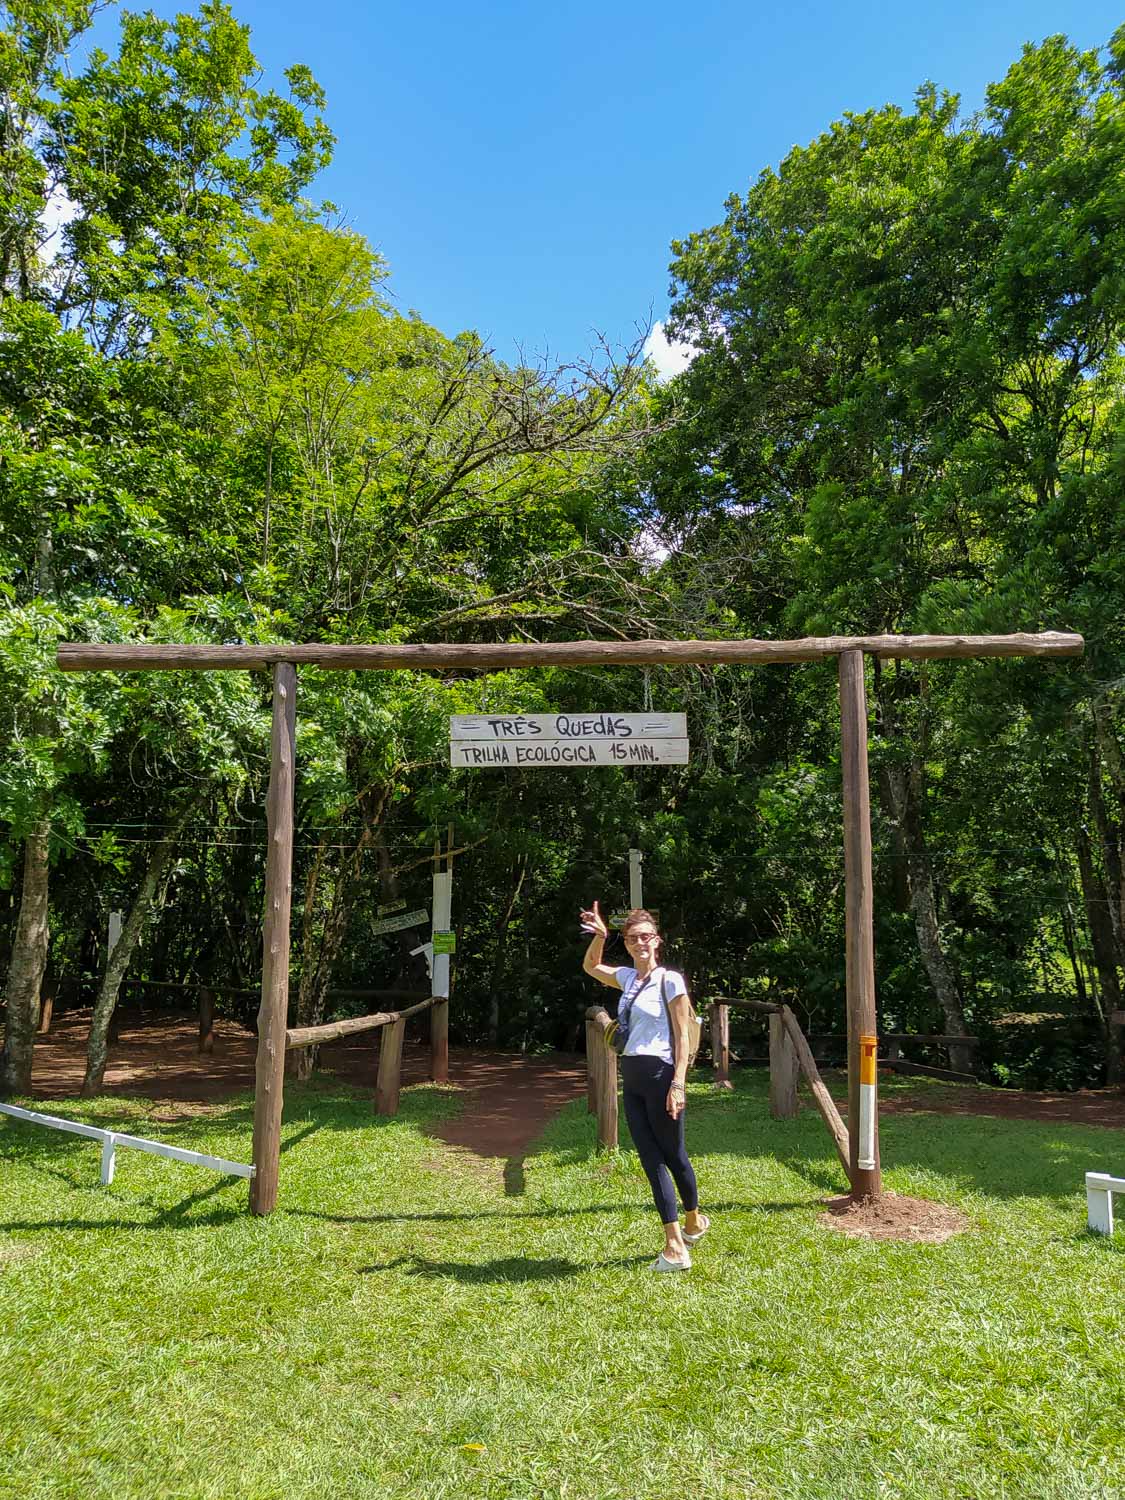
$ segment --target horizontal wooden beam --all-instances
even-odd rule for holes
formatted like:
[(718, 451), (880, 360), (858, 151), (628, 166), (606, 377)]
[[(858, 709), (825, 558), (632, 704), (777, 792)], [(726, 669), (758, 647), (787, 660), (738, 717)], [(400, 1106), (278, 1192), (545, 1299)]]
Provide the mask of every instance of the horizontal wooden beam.
[(407, 1018), (432, 1006), (436, 1000), (444, 997), (428, 996), (419, 1003), (397, 1012), (377, 1013), (308, 1027), (288, 1029), (285, 1034), (285, 1045), (287, 1051), (330, 1042), (385, 1026)]
[(782, 1006), (778, 1004), (746, 998), (716, 996), (710, 998), (710, 1003), (747, 1009), (759, 1013), (771, 1015), (781, 1013)]
[(1084, 639), (1076, 634), (1045, 632), (1003, 635), (886, 635), (810, 638), (786, 641), (756, 640), (659, 640), (481, 644), (253, 645), (103, 644), (64, 643), (57, 650), (57, 666), (66, 671), (265, 669), (281, 661), (332, 669), (390, 670), (411, 669), (461, 669), (494, 670), (553, 665), (694, 665), (794, 663), (828, 658), (857, 649), (884, 658), (924, 659), (1031, 656), (1062, 657), (1082, 655)]

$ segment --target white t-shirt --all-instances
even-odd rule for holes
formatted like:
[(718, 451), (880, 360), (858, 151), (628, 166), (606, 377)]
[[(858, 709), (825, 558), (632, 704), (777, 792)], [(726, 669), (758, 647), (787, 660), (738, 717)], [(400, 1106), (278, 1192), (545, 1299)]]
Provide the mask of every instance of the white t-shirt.
[(668, 1015), (662, 998), (661, 987), (670, 1004), (676, 996), (688, 993), (682, 973), (660, 967), (653, 970), (645, 980), (638, 983), (638, 973), (633, 967), (619, 967), (614, 972), (623, 992), (617, 1015), (622, 1015), (621, 1005), (625, 1006), (629, 1019), (625, 1056), (653, 1056), (671, 1064), (675, 1062)]

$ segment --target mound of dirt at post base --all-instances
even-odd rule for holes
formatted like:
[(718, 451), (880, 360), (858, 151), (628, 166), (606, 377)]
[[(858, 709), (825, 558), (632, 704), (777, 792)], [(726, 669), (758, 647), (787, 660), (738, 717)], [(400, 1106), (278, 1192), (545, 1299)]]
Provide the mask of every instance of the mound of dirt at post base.
[(938, 1203), (885, 1191), (877, 1198), (854, 1199), (849, 1195), (826, 1200), (825, 1211), (817, 1222), (847, 1235), (875, 1240), (886, 1240), (938, 1244), (971, 1227), (969, 1219), (958, 1210)]

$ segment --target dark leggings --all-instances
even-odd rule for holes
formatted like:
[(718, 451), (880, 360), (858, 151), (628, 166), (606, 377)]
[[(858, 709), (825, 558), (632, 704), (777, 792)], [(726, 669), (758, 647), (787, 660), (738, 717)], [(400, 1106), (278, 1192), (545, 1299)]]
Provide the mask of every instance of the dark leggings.
[(637, 1056), (620, 1059), (625, 1114), (630, 1133), (651, 1186), (656, 1208), (664, 1225), (678, 1218), (672, 1178), (678, 1188), (686, 1212), (698, 1208), (698, 1193), (695, 1174), (686, 1152), (684, 1136), (684, 1113), (675, 1121), (667, 1111), (668, 1092), (674, 1075), (673, 1065), (655, 1057)]

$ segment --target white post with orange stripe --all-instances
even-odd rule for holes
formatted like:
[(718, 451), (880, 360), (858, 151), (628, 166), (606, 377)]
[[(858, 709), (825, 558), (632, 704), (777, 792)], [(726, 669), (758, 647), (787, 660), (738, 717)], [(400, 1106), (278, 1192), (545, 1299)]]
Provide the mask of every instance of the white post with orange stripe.
[(864, 1170), (874, 1170), (877, 1164), (876, 1143), (877, 1111), (877, 1037), (872, 1035), (860, 1035), (860, 1094), (858, 1158), (858, 1166)]

